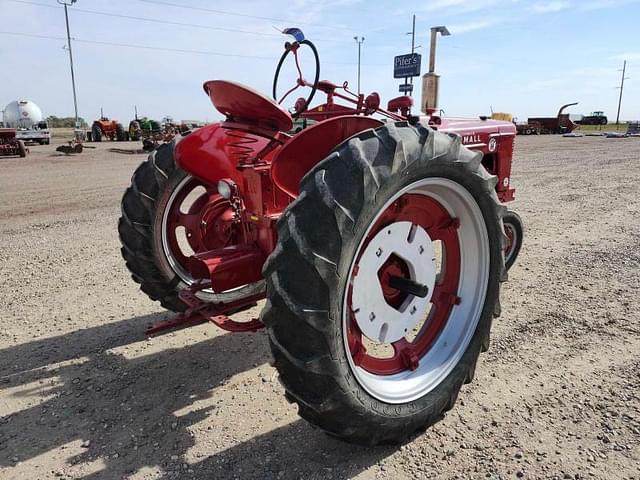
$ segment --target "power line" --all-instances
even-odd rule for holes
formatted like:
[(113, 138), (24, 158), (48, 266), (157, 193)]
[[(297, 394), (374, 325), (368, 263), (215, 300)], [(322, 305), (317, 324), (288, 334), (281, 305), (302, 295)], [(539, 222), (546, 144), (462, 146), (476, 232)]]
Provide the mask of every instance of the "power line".
[(160, 5), (169, 6), (191, 10), (222, 14), (225, 15), (272, 21), (285, 22), (293, 24), (297, 24), (315, 26), (326, 28), (345, 30), (352, 30), (347, 27), (307, 22), (296, 20), (259, 16), (253, 15), (208, 8), (185, 5), (169, 2), (157, 0), (137, 0), (141, 2)]
[[(203, 55), (242, 58), (260, 60), (265, 60), (274, 61), (274, 57), (260, 56), (239, 54), (218, 52), (212, 51), (163, 47), (125, 43), (81, 39), (74, 37), (71, 39), (75, 42), (96, 45), (120, 47), (159, 51), (163, 51), (175, 53), (187, 53)], [(48, 35), (26, 33), (22, 32), (0, 31), (0, 34), (52, 40), (65, 40), (65, 37)], [(324, 62), (322, 63), (336, 65), (345, 65), (352, 66), (353, 62)], [(368, 66), (383, 66), (380, 64), (362, 64)]]
[[(236, 54), (208, 51), (172, 48), (168, 47), (159, 47), (113, 42), (80, 39), (73, 37), (74, 42), (89, 44), (120, 47), (144, 49), (148, 50), (165, 51), (177, 53), (190, 53), (207, 55), (253, 59), (268, 60), (274, 61), (272, 57), (255, 56), (250, 55)], [(65, 40), (65, 37), (36, 34), (32, 34), (20, 32), (0, 31), (0, 34), (36, 38), (58, 40)]]
[[(74, 7), (74, 12), (79, 12), (103, 16), (128, 19), (153, 23), (173, 25), (178, 26), (189, 27), (233, 33), (237, 33), (264, 36), (282, 38), (282, 34), (250, 31), (230, 28), (213, 26), (183, 22), (180, 22), (143, 17), (90, 10)], [(26, 0), (4, 0), (11, 2), (58, 9), (62, 7)]]

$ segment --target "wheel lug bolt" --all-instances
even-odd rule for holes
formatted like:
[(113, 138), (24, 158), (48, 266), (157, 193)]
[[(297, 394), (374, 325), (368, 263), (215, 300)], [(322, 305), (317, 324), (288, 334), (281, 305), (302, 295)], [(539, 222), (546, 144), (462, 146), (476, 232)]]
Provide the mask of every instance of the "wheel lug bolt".
[(381, 248), (378, 248), (376, 252), (376, 256), (379, 257), (382, 255), (383, 251)]
[(418, 310), (417, 309), (415, 305), (411, 307), (410, 312), (412, 314), (416, 314), (414, 313)]
[(369, 316), (370, 321), (374, 321), (376, 317), (375, 313), (373, 312), (371, 312)]
[(419, 247), (419, 254), (422, 254), (424, 252), (424, 248), (421, 244)]

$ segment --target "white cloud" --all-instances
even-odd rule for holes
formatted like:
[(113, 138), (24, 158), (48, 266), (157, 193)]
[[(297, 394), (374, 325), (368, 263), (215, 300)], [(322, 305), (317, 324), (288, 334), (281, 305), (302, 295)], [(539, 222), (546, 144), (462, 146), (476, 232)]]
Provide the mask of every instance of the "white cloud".
[(447, 28), (454, 34), (461, 34), (483, 29), (490, 27), (496, 24), (496, 21), (485, 21), (480, 21), (457, 24), (453, 24)]
[(611, 58), (620, 61), (625, 61), (623, 60), (632, 61), (640, 61), (640, 52), (626, 52), (618, 54), (612, 56)]
[[(427, 2), (421, 10), (427, 12), (443, 11), (450, 15), (460, 14), (482, 10), (492, 7), (499, 3), (508, 3), (504, 0), (432, 0)], [(509, 0), (509, 2), (518, 1), (516, 0)]]
[(586, 11), (590, 11), (611, 8), (616, 8), (624, 6), (629, 4), (638, 3), (638, 0), (596, 0), (592, 1), (584, 1), (579, 3), (579, 8)]
[(540, 13), (548, 13), (557, 12), (568, 8), (572, 5), (569, 1), (559, 0), (554, 1), (538, 3), (531, 6), (530, 9), (535, 12)]

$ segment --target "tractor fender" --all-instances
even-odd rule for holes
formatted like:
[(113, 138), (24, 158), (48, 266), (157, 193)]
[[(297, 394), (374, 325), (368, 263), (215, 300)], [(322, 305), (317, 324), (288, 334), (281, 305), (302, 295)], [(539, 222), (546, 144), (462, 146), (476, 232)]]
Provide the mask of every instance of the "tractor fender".
[[(198, 129), (186, 136), (176, 145), (174, 154), (177, 165), (193, 176), (210, 185), (216, 185), (220, 179), (229, 178), (242, 185), (242, 176), (236, 168), (237, 158), (234, 154), (237, 149), (238, 138), (229, 135), (229, 130), (221, 127), (220, 123), (214, 123)], [(265, 146), (268, 140), (259, 138), (249, 146), (255, 153)]]
[(325, 158), (340, 144), (351, 137), (365, 130), (376, 128), (384, 124), (379, 120), (369, 117), (351, 115), (337, 117), (323, 121), (301, 131), (279, 150), (272, 163), (271, 174), (273, 183), (293, 198), (298, 197), (300, 181), (309, 170)]

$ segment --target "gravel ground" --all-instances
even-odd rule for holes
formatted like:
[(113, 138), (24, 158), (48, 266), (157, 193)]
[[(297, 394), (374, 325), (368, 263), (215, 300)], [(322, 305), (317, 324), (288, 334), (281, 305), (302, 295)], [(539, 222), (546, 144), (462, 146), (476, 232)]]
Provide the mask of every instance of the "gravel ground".
[[(270, 362), (266, 334), (227, 334), (206, 324), (148, 340), (143, 333), (146, 326), (169, 315), (143, 295), (129, 277), (120, 255), (116, 228), (120, 197), (142, 156), (110, 153), (106, 143), (77, 157), (57, 155), (52, 146), (32, 147), (27, 160), (0, 158), (0, 314), (0, 479), (80, 478), (283, 479), (546, 478), (640, 479), (640, 314), (637, 306), (640, 290), (640, 139), (518, 137), (513, 175), (518, 200), (510, 205), (524, 217), (527, 241), (502, 293), (503, 316), (495, 322), (491, 349), (481, 357), (474, 383), (463, 388), (457, 405), (438, 425), (400, 447), (360, 448), (328, 437), (297, 418), (295, 407), (287, 403)], [(258, 316), (258, 309), (240, 314)]]

